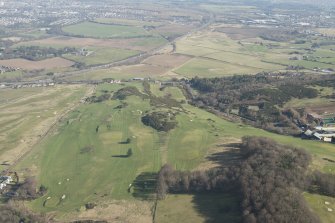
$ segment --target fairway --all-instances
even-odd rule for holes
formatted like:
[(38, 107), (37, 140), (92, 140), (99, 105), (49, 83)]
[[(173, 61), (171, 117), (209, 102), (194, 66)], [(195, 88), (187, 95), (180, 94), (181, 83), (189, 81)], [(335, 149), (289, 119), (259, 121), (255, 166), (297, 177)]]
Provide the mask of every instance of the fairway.
[(74, 106), (79, 103), (80, 98), (86, 94), (89, 88), (81, 86), (60, 86), (41, 88), (4, 89), (0, 89), (0, 138), (2, 142), (0, 146), (0, 162), (7, 162), (8, 164), (12, 164), (31, 149), (35, 143), (39, 141), (43, 135), (47, 133), (48, 129), (55, 124), (62, 114), (68, 111)]
[(67, 26), (63, 28), (63, 31), (71, 35), (87, 37), (102, 38), (133, 38), (137, 37), (150, 36), (145, 30), (139, 27), (116, 25), (102, 24), (90, 22), (84, 22), (78, 24)]

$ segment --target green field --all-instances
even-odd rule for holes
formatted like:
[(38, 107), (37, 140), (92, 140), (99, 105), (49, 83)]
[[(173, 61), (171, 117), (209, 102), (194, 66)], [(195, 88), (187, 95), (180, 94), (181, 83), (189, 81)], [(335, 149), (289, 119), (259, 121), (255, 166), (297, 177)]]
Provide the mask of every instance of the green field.
[(87, 89), (85, 87), (67, 86), (54, 86), (56, 87), (44, 88), (33, 88), (11, 89), (0, 89), (0, 138), (1, 142), (0, 149), (0, 162), (7, 162), (11, 164), (17, 160), (21, 156), (30, 150), (32, 145), (36, 143), (40, 138), (59, 117), (63, 113), (75, 105), (84, 94)]
[(102, 24), (90, 22), (85, 22), (77, 24), (68, 26), (67, 26), (63, 28), (63, 31), (71, 35), (75, 35), (80, 36), (98, 38), (130, 38), (146, 36), (151, 36), (145, 30), (139, 27), (128, 26), (118, 25), (112, 25)]
[[(180, 111), (177, 117), (178, 127), (168, 133), (157, 133), (154, 129), (144, 126), (139, 118), (144, 111), (167, 109), (150, 105), (147, 99), (143, 100), (137, 96), (131, 96), (125, 101), (128, 105), (120, 110), (114, 108), (121, 103), (117, 100), (110, 100), (102, 103), (84, 104), (71, 113), (60, 123), (57, 131), (44, 140), (34, 149), (30, 155), (16, 167), (21, 172), (27, 168), (34, 172), (38, 177), (39, 182), (48, 188), (47, 194), (31, 203), (33, 209), (43, 212), (57, 211), (58, 215), (74, 213), (82, 209), (87, 202), (94, 202), (100, 204), (109, 200), (123, 200), (128, 203), (146, 197), (140, 193), (134, 194), (127, 192), (128, 185), (145, 176), (149, 176), (157, 171), (163, 163), (170, 163), (176, 168), (182, 170), (191, 170), (198, 167), (202, 163), (206, 161), (206, 156), (216, 144), (231, 139), (237, 139), (245, 135), (266, 136), (274, 139), (279, 142), (304, 148), (313, 154), (313, 168), (325, 169), (331, 172), (335, 171), (335, 164), (324, 160), (322, 158), (335, 159), (335, 145), (311, 141), (306, 141), (296, 138), (274, 134), (245, 125), (226, 121), (210, 113), (187, 104), (183, 104), (184, 111)], [(178, 218), (180, 211), (173, 196), (159, 203), (157, 215), (161, 222), (166, 222), (168, 218)], [(152, 93), (162, 97), (168, 94), (178, 100), (184, 99), (178, 88), (166, 88), (161, 92), (156, 85), (151, 85)], [(100, 85), (97, 90), (97, 95), (102, 94), (102, 91), (115, 91), (123, 86), (119, 85)], [(199, 223), (203, 217), (197, 215), (197, 209), (187, 208), (190, 218)], [(192, 196), (181, 195), (181, 202), (185, 202), (185, 207), (192, 207), (190, 200)], [(124, 156), (130, 147), (133, 151), (133, 156), (125, 158)], [(141, 84), (129, 83), (128, 85), (137, 86), (140, 91), (144, 90)], [(226, 199), (213, 201), (222, 206)], [(130, 144), (121, 144), (128, 138), (132, 139)], [(51, 198), (42, 207), (47, 197)], [(211, 216), (216, 212), (208, 210)], [(228, 215), (220, 215), (224, 220)], [(89, 146), (94, 149), (84, 150)], [(65, 199), (60, 198), (65, 194)], [(99, 125), (99, 131), (95, 130)]]
[(109, 24), (120, 25), (137, 26), (157, 26), (162, 25), (162, 22), (146, 21), (137, 20), (127, 19), (109, 18), (97, 18), (95, 21), (99, 23)]
[(63, 57), (65, 58), (73, 61), (85, 63), (86, 66), (95, 65), (105, 64), (114, 62), (122, 60), (138, 54), (140, 53), (138, 51), (122, 49), (111, 48), (93, 47), (88, 47), (87, 50), (92, 52), (90, 54), (86, 56), (74, 55), (64, 55)]
[[(224, 76), (238, 74), (253, 74), (265, 71), (280, 71), (284, 70), (289, 66), (300, 66), (300, 69), (308, 71), (315, 70), (322, 72), (322, 69), (335, 69), (335, 52), (326, 47), (322, 46), (318, 48), (312, 48), (313, 41), (307, 41), (303, 44), (296, 44), (293, 42), (277, 42), (262, 39), (258, 37), (252, 38), (248, 37), (248, 30), (241, 27), (239, 29), (227, 26), (223, 32), (204, 31), (181, 39), (176, 43), (176, 53), (183, 54), (195, 57), (182, 66), (177, 68), (173, 72), (182, 76), (191, 77), (197, 76), (208, 77)], [(226, 33), (230, 31), (239, 36), (238, 40)], [(323, 40), (318, 40), (322, 43)], [(299, 58), (294, 60), (295, 57)]]

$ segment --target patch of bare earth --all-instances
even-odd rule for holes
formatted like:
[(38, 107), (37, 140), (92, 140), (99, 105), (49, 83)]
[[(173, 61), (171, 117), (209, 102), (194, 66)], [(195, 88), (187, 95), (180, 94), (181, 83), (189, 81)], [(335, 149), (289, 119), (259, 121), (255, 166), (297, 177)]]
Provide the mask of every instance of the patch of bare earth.
[(153, 202), (139, 201), (136, 200), (132, 201), (126, 201), (122, 200), (120, 201), (107, 201), (102, 203), (98, 205), (93, 209), (85, 210), (81, 211), (78, 215), (74, 213), (76, 216), (70, 217), (74, 220), (104, 220), (108, 222), (119, 223), (152, 223), (152, 212)]
[(315, 113), (319, 115), (335, 114), (335, 102), (333, 102), (331, 103), (326, 105), (322, 105), (314, 107), (310, 107), (307, 109), (306, 110), (311, 113)]

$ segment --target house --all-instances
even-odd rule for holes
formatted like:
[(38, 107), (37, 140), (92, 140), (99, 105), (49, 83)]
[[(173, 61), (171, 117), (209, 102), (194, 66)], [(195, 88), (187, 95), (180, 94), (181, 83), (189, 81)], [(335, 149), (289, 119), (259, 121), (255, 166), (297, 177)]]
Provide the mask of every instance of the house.
[(115, 83), (116, 84), (120, 84), (121, 82), (121, 80), (111, 80), (110, 82), (111, 84)]
[(144, 78), (134, 77), (136, 78), (134, 78), (131, 80), (138, 81), (144, 81)]
[(324, 137), (323, 140), (325, 142), (330, 142), (330, 144), (333, 140), (333, 138), (331, 137)]

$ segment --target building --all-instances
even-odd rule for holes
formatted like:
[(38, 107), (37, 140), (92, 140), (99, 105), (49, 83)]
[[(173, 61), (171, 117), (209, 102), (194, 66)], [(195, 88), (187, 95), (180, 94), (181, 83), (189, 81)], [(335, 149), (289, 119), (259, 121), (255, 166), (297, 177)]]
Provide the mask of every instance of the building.
[(0, 179), (0, 190), (1, 190), (7, 186), (7, 184), (10, 184), (13, 180), (11, 176), (1, 176)]

